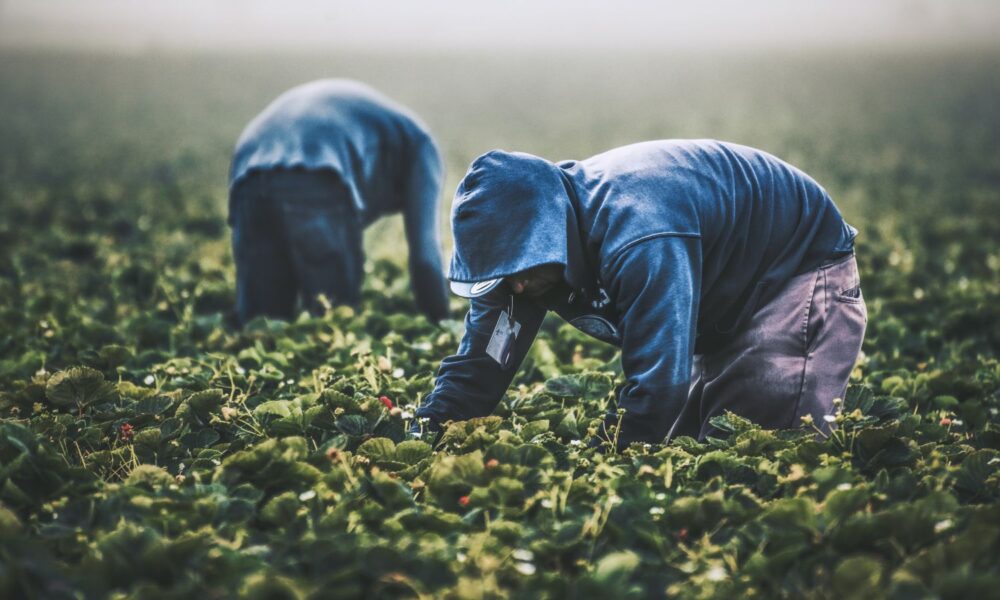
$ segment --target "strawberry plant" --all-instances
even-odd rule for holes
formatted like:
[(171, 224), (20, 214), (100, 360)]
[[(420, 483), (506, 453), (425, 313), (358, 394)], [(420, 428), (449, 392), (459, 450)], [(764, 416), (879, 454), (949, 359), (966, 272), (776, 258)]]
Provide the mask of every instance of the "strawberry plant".
[[(239, 331), (232, 326), (233, 280), (219, 182), (233, 133), (271, 92), (254, 86), (284, 87), (286, 63), (232, 60), (225, 69), (179, 60), (151, 80), (152, 60), (14, 55), (0, 61), (0, 278), (0, 598), (148, 597), (419, 598), (993, 597), (1000, 584), (1000, 224), (997, 210), (998, 145), (986, 132), (997, 131), (995, 56), (899, 64), (893, 58), (848, 68), (816, 58), (791, 81), (747, 82), (733, 66), (668, 72), (693, 95), (678, 105), (655, 78), (621, 74), (626, 96), (567, 79), (566, 87), (535, 85), (542, 99), (580, 108), (568, 125), (558, 113), (526, 131), (504, 101), (467, 104), (469, 97), (430, 91), (435, 126), (451, 149), (451, 173), (460, 173), (492, 123), (511, 123), (510, 146), (543, 139), (570, 139), (555, 154), (584, 155), (625, 134), (636, 139), (664, 133), (636, 128), (669, 114), (683, 133), (691, 123), (718, 122), (713, 135), (790, 151), (826, 182), (861, 232), (858, 252), (870, 320), (863, 352), (827, 435), (814, 423), (768, 432), (731, 413), (715, 419), (719, 437), (631, 447), (618, 454), (588, 444), (622, 379), (615, 350), (556, 320), (547, 321), (515, 381), (492, 416), (449, 424), (439, 439), (408, 437), (415, 409), (433, 387), (436, 365), (459, 344), (464, 304), (454, 300), (452, 318), (436, 326), (414, 314), (404, 270), (387, 234), (371, 245), (362, 305), (282, 322), (258, 319)], [(773, 104), (784, 118), (728, 120)], [(543, 81), (541, 71), (500, 71), (510, 81)], [(631, 118), (606, 124), (607, 106), (620, 106)], [(411, 58), (441, 83), (449, 70)], [(150, 116), (122, 126), (119, 112)], [(578, 126), (581, 115), (594, 115), (594, 132)], [(103, 86), (70, 76), (78, 68)], [(319, 69), (304, 62), (295, 78)], [(720, 81), (746, 82), (738, 91)]]

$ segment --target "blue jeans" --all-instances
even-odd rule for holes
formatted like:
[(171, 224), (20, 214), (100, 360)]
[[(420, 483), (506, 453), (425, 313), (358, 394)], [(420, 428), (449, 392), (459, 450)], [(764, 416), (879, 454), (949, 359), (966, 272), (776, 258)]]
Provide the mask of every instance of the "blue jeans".
[(363, 269), (363, 228), (347, 188), (334, 171), (307, 171), (300, 168), (253, 171), (231, 189), (230, 210), (233, 252), (236, 265), (237, 316), (242, 324), (257, 316), (290, 319), (301, 307), (315, 314), (323, 314), (323, 305), (317, 298), (322, 294), (333, 304), (358, 305)]

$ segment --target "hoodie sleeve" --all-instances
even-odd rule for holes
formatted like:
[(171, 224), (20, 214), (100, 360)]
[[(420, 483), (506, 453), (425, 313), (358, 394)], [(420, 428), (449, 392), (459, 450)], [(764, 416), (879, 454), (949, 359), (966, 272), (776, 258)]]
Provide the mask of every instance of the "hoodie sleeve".
[[(625, 410), (618, 445), (623, 448), (633, 441), (654, 443), (662, 441), (682, 411), (688, 396), (700, 292), (700, 240), (696, 237), (662, 236), (645, 240), (627, 248), (613, 259), (609, 265), (608, 290), (619, 314), (622, 339), (622, 361), (625, 383), (619, 394), (618, 407)], [(606, 422), (617, 423), (617, 415), (609, 415)]]
[(416, 412), (416, 416), (430, 418), (436, 427), (449, 420), (464, 420), (491, 414), (503, 396), (531, 346), (547, 310), (529, 298), (514, 296), (514, 320), (520, 324), (510, 364), (504, 369), (485, 351), (501, 313), (508, 305), (510, 295), (499, 293), (473, 299), (465, 320), (466, 331), (456, 354), (445, 358), (439, 368), (435, 388)]
[(448, 316), (448, 298), (441, 262), (438, 229), (439, 200), (443, 174), (443, 169), (440, 156), (432, 141), (426, 138), (416, 146), (403, 182), (404, 224), (409, 251), (409, 271), (411, 283), (418, 309), (435, 322)]

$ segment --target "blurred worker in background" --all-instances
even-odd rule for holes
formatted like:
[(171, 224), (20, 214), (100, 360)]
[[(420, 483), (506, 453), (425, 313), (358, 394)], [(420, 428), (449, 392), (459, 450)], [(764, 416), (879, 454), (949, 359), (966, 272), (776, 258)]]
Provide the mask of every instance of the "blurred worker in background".
[(456, 193), (452, 211), (454, 251), (449, 275), (452, 291), (471, 300), (464, 337), (455, 355), (443, 359), (434, 389), (416, 413), (432, 431), (449, 421), (488, 415), (501, 400), (549, 309), (590, 335), (620, 347), (624, 381), (617, 404), (606, 417), (602, 435), (622, 448), (633, 442), (660, 442), (683, 434), (703, 439), (715, 431), (709, 420), (729, 410), (770, 429), (800, 425), (804, 417), (823, 427), (837, 397), (842, 396), (862, 343), (867, 320), (853, 249), (856, 231), (845, 222), (827, 192), (803, 172), (769, 154), (745, 146), (709, 140), (666, 140), (629, 145), (583, 160), (554, 163), (528, 154), (492, 151), (474, 161)]
[(425, 125), (408, 110), (360, 82), (333, 79), (312, 82), (286, 91), (247, 125), (236, 145), (229, 178), (229, 216), (236, 269), (237, 314), (241, 325), (258, 315), (290, 319), (300, 304), (315, 315), (324, 311), (318, 298), (322, 293), (332, 304), (359, 305), (364, 260), (363, 229), (383, 215), (402, 211), (409, 252), (409, 273), (418, 309), (434, 321), (447, 315), (447, 295), (441, 265), (437, 218), (443, 172), (441, 157)]

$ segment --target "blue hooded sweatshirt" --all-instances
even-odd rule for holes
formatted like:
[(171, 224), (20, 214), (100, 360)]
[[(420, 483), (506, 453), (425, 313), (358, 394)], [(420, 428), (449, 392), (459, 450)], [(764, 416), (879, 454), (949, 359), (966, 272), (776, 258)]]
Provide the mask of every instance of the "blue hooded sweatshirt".
[(363, 227), (388, 214), (402, 212), (409, 249), (410, 276), (421, 308), (439, 319), (447, 314), (447, 299), (444, 290), (437, 219), (443, 172), (441, 157), (426, 126), (409, 110), (360, 82), (342, 79), (327, 79), (308, 83), (284, 92), (247, 125), (237, 142), (230, 170), (229, 183), (231, 189), (248, 174), (256, 170), (298, 168), (335, 171), (349, 190)]
[[(619, 443), (663, 441), (687, 400), (693, 355), (718, 349), (791, 277), (851, 251), (856, 231), (844, 221), (827, 192), (805, 173), (767, 153), (744, 146), (711, 140), (662, 140), (629, 145), (580, 161), (551, 162), (528, 154), (493, 151), (476, 159), (458, 188), (452, 210), (452, 227), (455, 246), (449, 279), (460, 282), (477, 282), (504, 277), (544, 264), (561, 265), (565, 283), (539, 298), (511, 294), (505, 283), (470, 302), (465, 335), (456, 354), (442, 360), (435, 387), (417, 413), (436, 424), (490, 414), (504, 394), (532, 342), (548, 309), (584, 331), (621, 348), (624, 379), (617, 405), (625, 410)], [(486, 352), (502, 312), (511, 312), (519, 327), (506, 367)]]

